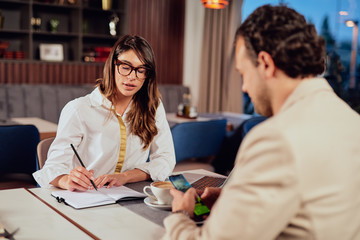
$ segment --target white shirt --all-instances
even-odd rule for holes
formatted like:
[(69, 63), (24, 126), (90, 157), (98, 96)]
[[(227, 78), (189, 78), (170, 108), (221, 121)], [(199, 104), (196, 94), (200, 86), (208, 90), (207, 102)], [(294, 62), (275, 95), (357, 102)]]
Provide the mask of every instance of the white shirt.
[[(114, 114), (110, 112), (111, 102), (102, 95), (97, 87), (93, 92), (83, 97), (78, 98), (69, 102), (62, 110), (59, 121), (57, 135), (48, 152), (48, 157), (43, 168), (32, 175), (41, 187), (49, 187), (52, 180), (61, 175), (65, 174), (69, 174), (72, 169), (81, 165), (70, 147), (71, 142), (74, 145), (84, 164), (88, 170), (93, 169), (95, 178), (104, 174), (113, 174), (118, 160), (120, 148), (120, 128), (118, 120)], [(162, 102), (160, 102), (156, 114), (156, 125), (158, 129), (158, 133), (153, 139), (149, 147), (145, 151), (139, 137), (130, 133), (130, 123), (126, 121), (126, 116), (131, 107), (131, 102), (128, 106), (122, 118), (125, 124), (127, 133), (126, 152), (122, 172), (136, 168), (148, 173), (153, 180), (165, 180), (172, 172), (175, 165), (175, 155), (172, 136)], [(150, 153), (150, 161), (147, 162)]]

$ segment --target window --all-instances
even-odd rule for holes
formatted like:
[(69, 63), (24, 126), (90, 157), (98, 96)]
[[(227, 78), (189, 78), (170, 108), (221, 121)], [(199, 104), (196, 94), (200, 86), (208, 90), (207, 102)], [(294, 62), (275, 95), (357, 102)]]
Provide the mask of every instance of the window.
[[(353, 41), (353, 35), (358, 29), (360, 18), (360, 0), (303, 0), (299, 1), (295, 0), (244, 0), (243, 7), (243, 11), (242, 15), (244, 19), (258, 7), (265, 4), (269, 4), (274, 5), (283, 4), (294, 9), (305, 16), (307, 20), (315, 25), (318, 33), (324, 37), (326, 41), (327, 59), (327, 69), (324, 74), (325, 77), (338, 95), (343, 99), (354, 109), (360, 113), (360, 61), (359, 36)], [(356, 57), (351, 57), (356, 51)], [(244, 98), (244, 104), (249, 105)], [(248, 113), (245, 108), (244, 113)]]

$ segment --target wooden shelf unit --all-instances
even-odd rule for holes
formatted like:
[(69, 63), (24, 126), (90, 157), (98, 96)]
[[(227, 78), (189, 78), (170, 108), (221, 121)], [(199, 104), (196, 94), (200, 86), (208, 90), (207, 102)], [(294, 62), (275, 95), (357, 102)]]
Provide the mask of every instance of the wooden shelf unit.
[[(128, 20), (127, 9), (128, 5), (127, 1), (117, 1), (113, 0), (113, 8), (110, 10), (102, 10), (101, 5), (101, 1), (87, 0), (75, 0), (75, 4), (70, 4), (68, 0), (0, 0), (0, 8), (1, 14), (4, 18), (3, 25), (0, 29), (0, 42), (9, 42), (10, 44), (7, 50), (16, 52), (20, 51), (24, 53), (24, 59), (15, 59), (18, 61), (34, 61), (36, 62), (40, 60), (39, 45), (43, 43), (50, 44), (59, 44), (63, 45), (64, 55), (64, 62), (75, 62), (79, 63), (83, 62), (83, 50), (100, 46), (105, 47), (111, 47), (119, 37), (127, 33), (127, 26)], [(109, 24), (110, 18), (115, 14), (119, 19), (116, 30), (117, 36), (110, 35)], [(59, 19), (59, 25), (56, 32), (51, 32), (48, 26), (50, 19)], [(31, 23), (32, 18), (41, 18), (41, 25), (36, 29)], [(0, 56), (0, 61), (7, 61), (11, 59)]]

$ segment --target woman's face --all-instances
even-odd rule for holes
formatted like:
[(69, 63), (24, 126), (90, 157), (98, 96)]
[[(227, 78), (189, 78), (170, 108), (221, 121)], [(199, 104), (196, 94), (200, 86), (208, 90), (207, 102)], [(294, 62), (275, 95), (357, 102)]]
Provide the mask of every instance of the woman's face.
[(128, 50), (128, 51), (121, 53), (118, 57), (116, 61), (115, 70), (115, 79), (117, 90), (118, 97), (133, 97), (141, 88), (145, 80), (144, 76), (146, 73), (146, 69), (143, 62), (138, 58), (134, 50)]

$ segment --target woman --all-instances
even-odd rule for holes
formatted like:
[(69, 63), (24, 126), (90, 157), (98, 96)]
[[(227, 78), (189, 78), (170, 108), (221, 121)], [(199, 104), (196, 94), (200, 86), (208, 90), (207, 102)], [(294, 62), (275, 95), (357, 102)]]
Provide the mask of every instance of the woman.
[[(155, 64), (154, 54), (150, 45), (146, 40), (138, 36), (125, 35), (116, 42), (105, 64), (102, 78), (98, 80), (96, 89), (92, 93), (69, 102), (62, 111), (59, 121), (57, 135), (49, 150), (48, 158), (43, 168), (33, 174), (39, 185), (43, 187), (51, 185), (65, 189), (84, 191), (93, 188), (90, 181), (91, 179), (99, 189), (107, 183), (109, 187), (122, 185), (127, 183), (146, 180), (150, 178), (154, 180), (164, 180), (173, 170), (175, 163), (175, 156), (172, 138), (165, 112), (156, 83)], [(73, 144), (87, 169), (81, 166), (69, 144)]]

